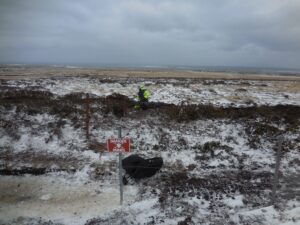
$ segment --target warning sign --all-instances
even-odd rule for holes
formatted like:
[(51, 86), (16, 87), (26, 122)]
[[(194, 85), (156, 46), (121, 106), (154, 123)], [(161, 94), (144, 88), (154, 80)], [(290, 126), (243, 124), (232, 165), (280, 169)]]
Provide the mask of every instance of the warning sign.
[(116, 138), (112, 138), (107, 140), (107, 148), (109, 152), (130, 152), (130, 139), (128, 138), (120, 138), (122, 139)]

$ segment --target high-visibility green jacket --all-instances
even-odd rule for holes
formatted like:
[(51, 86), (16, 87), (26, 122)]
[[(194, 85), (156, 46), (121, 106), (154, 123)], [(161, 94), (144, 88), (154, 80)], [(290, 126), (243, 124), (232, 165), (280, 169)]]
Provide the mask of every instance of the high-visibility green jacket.
[(138, 96), (138, 100), (141, 101), (148, 101), (150, 97), (150, 93), (147, 89), (143, 88), (139, 88)]
[(148, 100), (150, 97), (150, 92), (147, 90), (145, 90), (144, 93), (144, 98)]

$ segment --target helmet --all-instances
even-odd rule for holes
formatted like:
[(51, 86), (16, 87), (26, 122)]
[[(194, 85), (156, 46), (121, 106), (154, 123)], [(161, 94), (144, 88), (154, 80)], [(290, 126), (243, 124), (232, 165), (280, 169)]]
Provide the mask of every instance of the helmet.
[(142, 84), (138, 87), (143, 90), (145, 89), (145, 88), (144, 84)]

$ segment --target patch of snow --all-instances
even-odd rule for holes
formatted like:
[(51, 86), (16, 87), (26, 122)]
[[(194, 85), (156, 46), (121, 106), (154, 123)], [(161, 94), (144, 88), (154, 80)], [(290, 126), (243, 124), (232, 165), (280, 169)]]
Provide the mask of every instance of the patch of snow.
[(50, 199), (51, 198), (51, 194), (44, 194), (46, 195), (42, 195), (40, 198), (41, 200), (46, 201)]
[(228, 198), (223, 200), (223, 204), (224, 203), (232, 208), (236, 208), (244, 206), (243, 199), (244, 199), (243, 195), (236, 195), (238, 196), (234, 196), (234, 198)]
[[(73, 175), (75, 179), (53, 176), (28, 176), (22, 177), (4, 176), (0, 176), (0, 223), (4, 223), (8, 224), (15, 219), (22, 217), (42, 218), (48, 220), (62, 223), (68, 225), (83, 225), (88, 219), (100, 216), (119, 208), (120, 207), (119, 190), (118, 185), (111, 185), (103, 186), (103, 182), (99, 181), (90, 181), (86, 184), (85, 179), (76, 179), (76, 177), (82, 177), (82, 174), (78, 173)], [(132, 203), (137, 195), (137, 188), (132, 186), (130, 187), (124, 187), (124, 205)], [(143, 204), (135, 205), (132, 210), (139, 211), (141, 206), (147, 211), (154, 203), (152, 200), (148, 205), (146, 200)], [(158, 211), (154, 209), (150, 214)], [(143, 219), (140, 216), (140, 221)]]
[(154, 216), (158, 214), (159, 212), (159, 208), (155, 206), (158, 202), (158, 198), (154, 198), (152, 199), (148, 199), (137, 202), (130, 205), (129, 212), (133, 215), (135, 216), (135, 220), (137, 224), (144, 224), (148, 222), (147, 219), (149, 220), (151, 216)]

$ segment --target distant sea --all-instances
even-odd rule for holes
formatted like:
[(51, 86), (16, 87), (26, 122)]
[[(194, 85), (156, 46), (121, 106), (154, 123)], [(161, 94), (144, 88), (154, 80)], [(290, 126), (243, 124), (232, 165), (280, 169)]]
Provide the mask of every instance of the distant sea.
[(139, 68), (152, 69), (181, 70), (199, 71), (204, 72), (225, 72), (230, 73), (249, 74), (261, 74), (280, 75), (295, 75), (300, 76), (300, 69), (280, 68), (272, 68), (252, 67), (241, 67), (221, 66), (161, 66), (163, 67), (157, 66), (145, 66), (143, 67), (137, 67)]
[(43, 67), (77, 69), (82, 69), (86, 68), (91, 69), (117, 69), (148, 70), (181, 70), (190, 71), (213, 72), (222, 72), (244, 74), (258, 74), (281, 75), (293, 75), (300, 76), (300, 69), (292, 68), (278, 68), (248, 67), (226, 66), (179, 66), (169, 65), (165, 66), (155, 65), (116, 65), (112, 64), (94, 65), (81, 65), (77, 64), (71, 65), (52, 65), (38, 64), (34, 65), (30, 64), (0, 64), (0, 68), (3, 67)]

